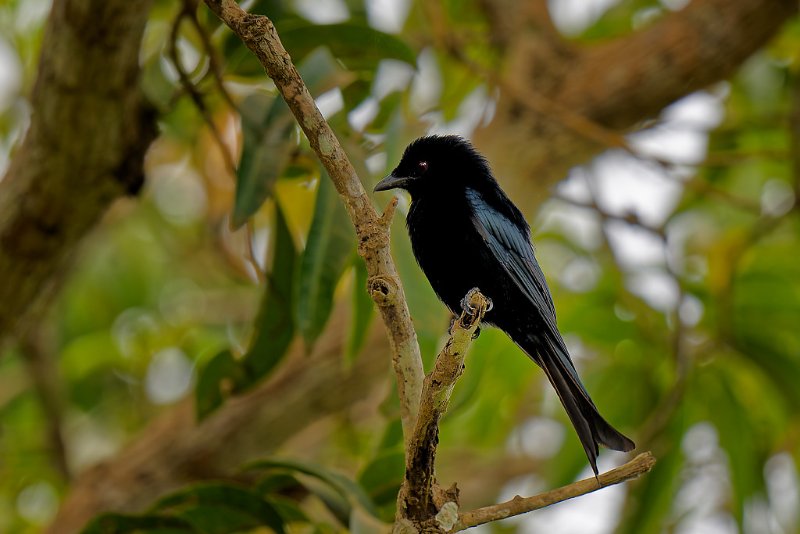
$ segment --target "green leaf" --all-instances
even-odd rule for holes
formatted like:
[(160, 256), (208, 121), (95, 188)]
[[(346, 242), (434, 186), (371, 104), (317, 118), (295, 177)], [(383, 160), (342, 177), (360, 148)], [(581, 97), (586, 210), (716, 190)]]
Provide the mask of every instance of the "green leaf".
[(354, 254), (352, 300), (351, 323), (345, 351), (345, 360), (348, 365), (352, 365), (364, 344), (374, 313), (374, 308), (372, 300), (367, 290), (367, 283), (368, 275), (365, 264), (358, 256)]
[(308, 347), (313, 346), (329, 317), (332, 307), (334, 290), (354, 249), (355, 241), (354, 231), (344, 207), (330, 179), (324, 170), (320, 169), (319, 185), (311, 227), (308, 235), (306, 247), (302, 255), (295, 285), (295, 322)]
[(294, 119), (282, 98), (260, 93), (247, 96), (240, 106), (242, 116), (243, 144), (242, 154), (237, 171), (237, 181), (232, 223), (233, 228), (239, 228), (256, 212), (271, 194), (274, 183), (290, 160), (292, 150), (297, 143), (294, 134)]
[(152, 510), (160, 512), (178, 513), (193, 525), (199, 531), (210, 534), (239, 531), (244, 528), (252, 528), (258, 526), (267, 526), (280, 534), (284, 534), (284, 526), (282, 518), (275, 508), (257, 494), (247, 489), (229, 484), (213, 483), (194, 485), (159, 500)]
[(276, 495), (272, 495), (266, 499), (276, 510), (280, 515), (285, 523), (310, 523), (310, 520), (306, 513), (299, 507), (295, 501), (289, 498)]
[[(279, 178), (290, 161), (292, 152), (297, 145), (295, 119), (282, 97), (258, 93), (246, 97), (241, 106), (243, 137), (243, 149), (237, 173), (237, 182), (232, 224), (237, 229), (254, 214), (271, 194), (275, 181)], [(312, 54), (301, 63), (298, 69), (311, 94), (315, 97), (335, 87), (345, 85), (352, 80), (352, 76), (343, 70), (329, 52), (320, 50)]]
[(270, 372), (283, 357), (294, 335), (294, 325), (291, 312), (292, 304), (291, 290), (293, 282), (297, 254), (292, 237), (282, 210), (276, 202), (274, 231), (274, 243), (272, 268), (268, 278), (267, 285), (255, 325), (255, 332), (249, 348), (243, 359), (243, 364), (247, 372), (247, 382), (245, 387), (250, 385)]
[(111, 513), (97, 516), (82, 530), (82, 534), (107, 534), (146, 533), (170, 534), (177, 533), (196, 532), (190, 523), (183, 519), (175, 517), (168, 517), (156, 515), (147, 515), (137, 516)]
[(324, 483), (330, 488), (334, 490), (350, 504), (360, 506), (371, 514), (376, 515), (376, 507), (364, 490), (356, 483), (345, 476), (309, 462), (304, 462), (288, 460), (276, 460), (270, 459), (255, 462), (247, 466), (247, 470), (285, 470), (300, 473), (314, 478)]
[(302, 58), (317, 47), (327, 46), (333, 54), (351, 69), (374, 69), (379, 61), (385, 59), (395, 59), (416, 66), (416, 54), (404, 41), (397, 37), (374, 29), (368, 26), (350, 23), (323, 25), (305, 24), (291, 28), (287, 26), (279, 32), (282, 42), (293, 58)]
[(276, 203), (273, 232), (274, 239), (272, 267), (254, 327), (254, 333), (248, 350), (240, 361), (236, 361), (229, 350), (222, 351), (209, 361), (200, 373), (195, 392), (197, 419), (202, 419), (219, 407), (228, 395), (241, 392), (261, 379), (280, 362), (292, 340), (295, 331), (291, 309), (291, 294), (297, 254), (291, 234), (280, 206)]
[(257, 483), (256, 490), (263, 495), (271, 494), (298, 487), (302, 487), (302, 484), (293, 476), (287, 473), (277, 473), (265, 477)]
[(218, 353), (205, 365), (200, 373), (195, 390), (195, 408), (197, 420), (202, 420), (222, 404), (226, 397), (238, 389), (244, 377), (243, 370), (235, 360), (230, 350), (226, 349)]
[[(757, 428), (750, 413), (754, 409), (741, 401), (740, 397), (744, 392), (740, 391), (740, 384), (736, 384), (736, 376), (722, 365), (704, 368), (702, 374), (707, 376), (702, 383), (702, 391), (707, 397), (707, 406), (721, 406), (725, 409), (710, 409), (708, 415), (719, 433), (719, 443), (728, 455), (732, 489), (732, 511), (740, 526), (743, 526), (745, 503), (755, 494), (764, 490), (762, 472), (765, 459), (760, 457), (753, 429)], [(756, 402), (762, 402), (759, 397)]]
[(405, 468), (405, 456), (402, 450), (390, 450), (380, 454), (366, 466), (359, 477), (358, 482), (370, 496), (373, 502), (380, 506), (394, 501), (404, 478)]

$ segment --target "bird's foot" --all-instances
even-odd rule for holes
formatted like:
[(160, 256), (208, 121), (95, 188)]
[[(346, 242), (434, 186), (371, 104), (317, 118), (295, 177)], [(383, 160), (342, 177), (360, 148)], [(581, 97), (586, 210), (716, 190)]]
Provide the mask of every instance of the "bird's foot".
[[(471, 289), (461, 301), (460, 303), (462, 308), (462, 310), (466, 311), (469, 315), (475, 315), (477, 309), (472, 303), (473, 297), (481, 291), (476, 287)], [(491, 299), (484, 295), (483, 296), (487, 303), (484, 313), (491, 311), (493, 308), (493, 303)]]
[(479, 325), (474, 332), (472, 336), (472, 340), (474, 340), (478, 338), (481, 332), (481, 328)]

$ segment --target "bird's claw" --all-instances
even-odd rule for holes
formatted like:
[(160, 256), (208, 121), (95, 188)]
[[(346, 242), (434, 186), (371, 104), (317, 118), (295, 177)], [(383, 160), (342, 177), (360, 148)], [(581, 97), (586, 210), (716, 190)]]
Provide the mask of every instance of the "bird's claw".
[(472, 288), (463, 298), (460, 303), (462, 310), (467, 312), (470, 315), (474, 315), (476, 311), (475, 307), (471, 304), (472, 296), (479, 290), (476, 288)]
[[(461, 306), (462, 310), (466, 311), (470, 315), (475, 315), (477, 311), (476, 307), (472, 305), (472, 300), (474, 295), (480, 292), (479, 288), (475, 287), (468, 291), (466, 295), (461, 301)], [(488, 296), (482, 295), (486, 302), (486, 308), (484, 309), (484, 313), (491, 311), (493, 308), (493, 302)]]
[(479, 325), (474, 332), (472, 336), (472, 340), (474, 340), (478, 338), (481, 332), (481, 328)]

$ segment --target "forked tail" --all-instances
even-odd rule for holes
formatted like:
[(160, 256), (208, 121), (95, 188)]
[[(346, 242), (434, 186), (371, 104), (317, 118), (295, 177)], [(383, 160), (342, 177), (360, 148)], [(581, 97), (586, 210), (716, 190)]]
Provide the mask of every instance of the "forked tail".
[(598, 473), (596, 461), (599, 450), (598, 445), (601, 444), (610, 449), (627, 452), (635, 448), (634, 442), (612, 427), (600, 414), (583, 386), (561, 339), (553, 340), (544, 340), (539, 337), (531, 337), (521, 346), (543, 369), (558, 395), (577, 433), (596, 477)]

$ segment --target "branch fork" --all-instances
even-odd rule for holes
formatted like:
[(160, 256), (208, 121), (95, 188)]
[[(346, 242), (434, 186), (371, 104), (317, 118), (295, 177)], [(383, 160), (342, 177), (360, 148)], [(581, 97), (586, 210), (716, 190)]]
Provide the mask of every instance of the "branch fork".
[(458, 506), (458, 491), (455, 485), (448, 490), (442, 490), (435, 481), (434, 467), (438, 436), (439, 422), (447, 409), (454, 386), (463, 371), (465, 355), (483, 316), (491, 308), (491, 301), (481, 293), (478, 288), (474, 288), (467, 295), (462, 303), (462, 313), (453, 324), (448, 341), (437, 357), (433, 370), (425, 377), (419, 412), (413, 432), (406, 448), (406, 472), (404, 482), (398, 495), (397, 524), (403, 524), (407, 527), (407, 522), (411, 522), (417, 530), (429, 530), (431, 519), (452, 525), (454, 521), (447, 519)]

